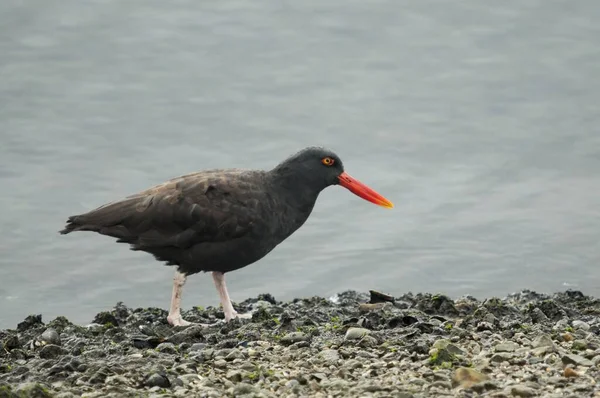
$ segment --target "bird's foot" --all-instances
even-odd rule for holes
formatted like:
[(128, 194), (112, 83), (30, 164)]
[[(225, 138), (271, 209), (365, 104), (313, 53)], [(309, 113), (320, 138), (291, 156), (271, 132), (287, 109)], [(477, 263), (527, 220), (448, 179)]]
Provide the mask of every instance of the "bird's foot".
[(234, 310), (232, 314), (225, 314), (225, 322), (228, 322), (235, 318), (242, 319), (251, 319), (252, 317), (252, 313), (241, 313), (243, 314), (238, 313), (235, 311)]
[(172, 326), (183, 326), (183, 327), (192, 325), (192, 323), (183, 319), (181, 316), (168, 316), (167, 319), (168, 323)]

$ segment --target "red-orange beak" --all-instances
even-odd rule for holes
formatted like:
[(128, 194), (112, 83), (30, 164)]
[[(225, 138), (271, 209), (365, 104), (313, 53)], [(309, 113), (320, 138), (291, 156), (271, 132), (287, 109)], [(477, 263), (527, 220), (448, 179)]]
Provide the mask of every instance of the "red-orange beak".
[(345, 188), (349, 190), (356, 195), (370, 202), (383, 207), (390, 208), (394, 207), (393, 203), (375, 191), (359, 181), (355, 179), (349, 175), (344, 171), (339, 177), (339, 184)]

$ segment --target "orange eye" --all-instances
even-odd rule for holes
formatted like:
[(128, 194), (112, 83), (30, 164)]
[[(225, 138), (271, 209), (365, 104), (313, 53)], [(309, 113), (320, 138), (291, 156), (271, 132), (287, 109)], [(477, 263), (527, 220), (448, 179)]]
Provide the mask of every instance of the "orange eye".
[(327, 166), (332, 166), (334, 164), (334, 160), (333, 159), (329, 157), (326, 157), (322, 159), (322, 163)]

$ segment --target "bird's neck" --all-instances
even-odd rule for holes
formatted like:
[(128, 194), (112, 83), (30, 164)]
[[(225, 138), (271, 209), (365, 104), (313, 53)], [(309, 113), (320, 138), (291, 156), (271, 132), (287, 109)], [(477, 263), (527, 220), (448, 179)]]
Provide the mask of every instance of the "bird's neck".
[(304, 214), (308, 217), (322, 188), (311, 179), (312, 175), (309, 173), (300, 173), (294, 168), (282, 164), (273, 169), (269, 173), (276, 192), (292, 207), (297, 209), (300, 213)]

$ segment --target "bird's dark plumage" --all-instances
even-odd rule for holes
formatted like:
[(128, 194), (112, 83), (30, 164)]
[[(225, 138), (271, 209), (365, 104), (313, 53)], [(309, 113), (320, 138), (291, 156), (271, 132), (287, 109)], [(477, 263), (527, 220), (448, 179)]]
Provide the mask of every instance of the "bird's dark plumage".
[[(319, 148), (308, 148), (283, 162), (270, 171), (227, 169), (202, 171), (178, 177), (118, 201), (110, 203), (84, 214), (69, 217), (66, 227), (60, 233), (65, 234), (76, 231), (92, 231), (115, 238), (119, 242), (131, 244), (131, 250), (141, 250), (152, 254), (159, 260), (171, 265), (177, 265), (180, 271), (188, 275), (203, 271), (229, 272), (257, 261), (268, 253), (303, 224), (310, 214), (320, 191), (327, 186), (335, 183), (335, 178), (343, 169), (341, 162), (332, 152)], [(338, 161), (334, 171), (319, 162), (323, 156), (330, 156)]]

